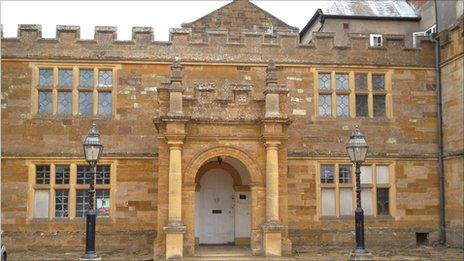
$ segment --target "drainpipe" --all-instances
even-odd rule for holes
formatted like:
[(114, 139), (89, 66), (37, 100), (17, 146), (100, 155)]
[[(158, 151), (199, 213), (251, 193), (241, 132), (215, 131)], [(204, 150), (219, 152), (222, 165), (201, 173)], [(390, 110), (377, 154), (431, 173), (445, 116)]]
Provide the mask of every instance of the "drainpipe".
[(440, 232), (439, 245), (446, 245), (446, 234), (445, 211), (445, 187), (444, 164), (444, 158), (443, 135), (443, 124), (442, 101), (441, 76), (441, 70), (440, 65), (441, 61), (440, 44), (440, 40), (438, 36), (439, 29), (438, 18), (438, 11), (437, 0), (434, 0), (435, 15), (435, 19), (437, 31), (437, 35), (434, 40), (435, 44), (435, 58), (436, 80), (437, 109), (438, 127), (437, 131), (438, 137), (438, 163), (439, 185), (439, 214)]

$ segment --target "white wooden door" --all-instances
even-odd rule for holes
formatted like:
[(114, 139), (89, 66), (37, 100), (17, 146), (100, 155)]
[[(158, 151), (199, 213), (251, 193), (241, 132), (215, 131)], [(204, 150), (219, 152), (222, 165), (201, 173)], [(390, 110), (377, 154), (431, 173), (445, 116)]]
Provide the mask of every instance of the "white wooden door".
[(200, 191), (200, 195), (199, 224), (198, 232), (200, 244), (224, 244), (233, 243), (235, 238), (234, 237), (234, 200), (233, 181), (229, 174), (222, 170), (216, 169), (218, 170), (211, 170), (203, 176), (200, 182), (201, 186)]

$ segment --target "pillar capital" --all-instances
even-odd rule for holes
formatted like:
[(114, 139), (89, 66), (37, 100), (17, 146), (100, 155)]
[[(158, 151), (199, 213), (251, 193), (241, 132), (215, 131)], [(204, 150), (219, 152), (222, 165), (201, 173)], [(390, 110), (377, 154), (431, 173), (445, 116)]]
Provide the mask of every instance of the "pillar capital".
[(183, 143), (183, 141), (173, 140), (175, 141), (168, 141), (167, 143), (169, 147), (170, 150), (177, 150), (175, 149), (179, 150), (182, 149)]
[(269, 140), (265, 140), (264, 143), (265, 147), (268, 149), (277, 149), (281, 144), (281, 142), (279, 141), (271, 140), (273, 141)]

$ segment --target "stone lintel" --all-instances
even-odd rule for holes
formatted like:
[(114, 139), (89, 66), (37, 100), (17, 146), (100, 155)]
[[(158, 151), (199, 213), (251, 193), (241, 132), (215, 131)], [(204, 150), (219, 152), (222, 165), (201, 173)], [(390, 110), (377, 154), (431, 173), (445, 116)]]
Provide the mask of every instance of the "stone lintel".
[(283, 116), (279, 117), (267, 117), (261, 120), (261, 122), (263, 125), (268, 124), (281, 124), (290, 125), (292, 122), (292, 120), (287, 117), (282, 117)]
[(159, 119), (164, 122), (166, 123), (169, 122), (188, 122), (190, 119), (190, 117), (183, 114), (169, 114), (165, 116), (160, 116)]

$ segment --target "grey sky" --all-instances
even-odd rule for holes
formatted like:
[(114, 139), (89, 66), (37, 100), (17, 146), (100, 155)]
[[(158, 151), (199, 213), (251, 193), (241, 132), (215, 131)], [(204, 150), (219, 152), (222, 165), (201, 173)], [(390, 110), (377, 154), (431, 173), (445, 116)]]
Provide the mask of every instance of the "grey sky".
[[(136, 26), (150, 26), (154, 28), (155, 40), (164, 41), (168, 39), (168, 29), (180, 27), (182, 22), (190, 22), (232, 1), (9, 1), (1, 0), (1, 22), (3, 26), (3, 37), (16, 37), (18, 24), (42, 24), (42, 36), (46, 38), (54, 38), (56, 33), (56, 25), (79, 25), (81, 29), (81, 39), (92, 39), (94, 34), (94, 25), (104, 25), (118, 26), (118, 40), (131, 40), (131, 27)], [(255, 4), (289, 24), (302, 29), (319, 7), (323, 6), (326, 1), (251, 1)]]

